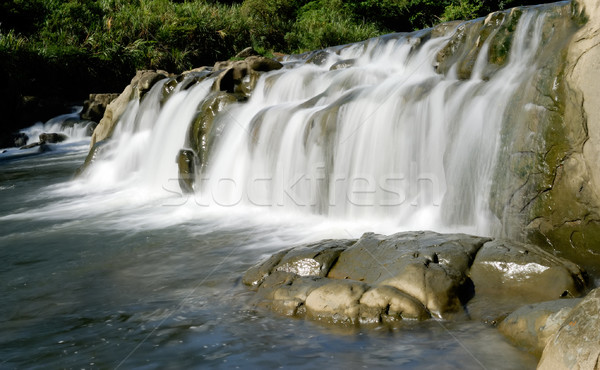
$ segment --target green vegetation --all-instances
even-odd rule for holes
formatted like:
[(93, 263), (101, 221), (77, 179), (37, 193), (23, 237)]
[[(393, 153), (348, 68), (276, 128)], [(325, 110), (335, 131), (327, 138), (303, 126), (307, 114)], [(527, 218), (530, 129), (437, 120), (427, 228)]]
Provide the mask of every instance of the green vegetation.
[(161, 69), (178, 72), (232, 57), (237, 52), (248, 46), (267, 54), (277, 51), (287, 53), (304, 51), (357, 41), (390, 32), (420, 29), (443, 21), (474, 18), (496, 10), (533, 2), (525, 0), (507, 0), (496, 2), (484, 0), (199, 0), (8, 0), (0, 3), (0, 70), (4, 75), (4, 84), (0, 89), (0, 98), (5, 120), (16, 118), (10, 114), (24, 108), (23, 99), (28, 96), (59, 96), (82, 100), (88, 92), (120, 91), (137, 69)]

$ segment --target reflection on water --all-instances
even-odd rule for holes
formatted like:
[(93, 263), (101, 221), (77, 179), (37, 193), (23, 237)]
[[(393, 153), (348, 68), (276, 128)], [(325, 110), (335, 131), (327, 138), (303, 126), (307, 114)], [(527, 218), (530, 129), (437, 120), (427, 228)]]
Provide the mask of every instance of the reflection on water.
[(492, 368), (518, 369), (535, 367), (535, 358), (512, 347), (493, 329), (474, 322), (452, 323), (447, 322), (405, 323), (393, 329), (383, 327), (338, 329), (303, 320), (291, 319), (253, 308), (248, 303), (252, 295), (240, 282), (240, 277), (247, 268), (274, 251), (297, 243), (329, 237), (355, 237), (368, 230), (392, 232), (391, 226), (341, 223), (294, 215), (271, 215), (258, 211), (240, 210), (215, 213), (191, 203), (175, 207), (170, 198), (150, 198), (134, 191), (95, 191), (92, 184), (70, 182), (73, 172), (84, 159), (86, 144), (30, 157), (0, 162), (0, 295), (4, 298), (0, 310), (0, 368), (277, 368), (458, 368), (465, 369)]

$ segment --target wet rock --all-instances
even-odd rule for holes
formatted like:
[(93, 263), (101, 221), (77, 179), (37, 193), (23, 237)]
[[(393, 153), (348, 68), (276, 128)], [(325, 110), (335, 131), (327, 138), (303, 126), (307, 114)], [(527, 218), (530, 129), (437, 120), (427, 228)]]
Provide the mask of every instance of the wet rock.
[(345, 60), (339, 61), (333, 64), (330, 68), (330, 70), (336, 70), (349, 68), (353, 66), (355, 66), (354, 65), (356, 61), (355, 59), (349, 59)]
[(246, 58), (252, 56), (259, 56), (259, 53), (252, 47), (247, 47), (234, 56), (236, 57), (234, 58)]
[(43, 133), (39, 135), (39, 139), (40, 143), (59, 143), (64, 141), (68, 138), (65, 134), (57, 133)]
[(550, 337), (556, 334), (566, 318), (575, 306), (583, 300), (581, 299), (560, 299), (521, 307), (509, 315), (499, 324), (498, 329), (516, 345), (539, 356), (542, 352)]
[(39, 142), (33, 142), (35, 143), (28, 144), (20, 147), (19, 149), (22, 150), (29, 149), (40, 146), (42, 144)]
[(468, 299), (470, 283), (466, 273), (477, 251), (488, 239), (458, 234), (452, 235), (445, 235), (429, 232), (414, 232), (412, 233), (400, 233), (389, 237), (366, 233), (358, 242), (343, 253), (328, 276), (339, 279), (350, 279), (394, 287), (418, 299), (428, 310), (440, 317), (447, 313), (462, 311), (461, 301)]
[(470, 275), (479, 293), (489, 293), (494, 296), (508, 294), (521, 297), (525, 303), (578, 296), (586, 285), (585, 278), (578, 266), (561, 258), (553, 256), (536, 246), (500, 240), (496, 240), (485, 244), (477, 254), (476, 258), (471, 268)]
[(85, 120), (91, 120), (89, 121), (99, 122), (103, 117), (107, 107), (111, 102), (118, 98), (119, 94), (115, 93), (109, 94), (90, 94), (88, 100), (85, 101), (81, 114), (81, 118)]
[(282, 64), (272, 59), (259, 56), (250, 56), (243, 60), (233, 61), (217, 62), (214, 67), (214, 70), (223, 70), (216, 79), (213, 86), (213, 90), (231, 93), (238, 93), (247, 96), (249, 96), (255, 85), (258, 78), (258, 72), (267, 72), (280, 69), (284, 66)]
[(262, 72), (267, 72), (283, 68), (283, 65), (279, 62), (272, 59), (260, 56), (251, 56), (245, 59), (248, 64), (249, 68), (255, 71)]
[[(512, 239), (529, 242), (544, 247), (594, 272), (600, 265), (600, 180), (600, 168), (597, 164), (600, 153), (600, 104), (598, 64), (600, 57), (600, 15), (598, 2), (591, 0), (580, 0), (567, 3), (559, 3), (547, 6), (552, 8), (540, 29), (542, 44), (541, 54), (537, 56), (538, 71), (530, 82), (517, 91), (503, 124), (499, 155), (492, 185), (490, 207), (502, 223), (502, 234)], [(504, 33), (500, 31), (489, 54), (498, 62), (502, 61)]]
[(254, 266), (247, 270), (242, 279), (243, 283), (248, 286), (252, 289), (256, 290), (262, 285), (266, 278), (270, 276), (274, 271), (277, 266), (281, 260), (291, 249), (287, 249), (276, 253), (272, 255), (266, 260)]
[(537, 369), (569, 369), (594, 370), (600, 368), (600, 288), (594, 290), (589, 294), (576, 306), (571, 311), (561, 325), (557, 333), (548, 340)]
[(15, 133), (17, 134), (13, 134), (12, 138), (14, 145), (11, 145), (15, 147), (20, 147), (26, 145), (26, 144), (29, 139), (29, 138), (26, 134), (22, 133)]
[(495, 240), (485, 244), (477, 254), (469, 273), (475, 287), (475, 296), (467, 305), (468, 312), (471, 316), (491, 322), (497, 322), (522, 305), (562, 298), (580, 297), (587, 283), (585, 273), (576, 265), (562, 258), (556, 257), (536, 246), (503, 240)]
[(94, 163), (104, 150), (106, 149), (107, 141), (102, 141), (97, 143), (92, 147), (88, 153), (84, 162), (75, 172), (75, 177), (81, 176), (92, 163)]
[[(250, 74), (251, 70), (248, 65), (247, 61), (237, 61), (227, 65), (226, 69), (217, 77), (213, 86), (213, 89), (217, 91), (221, 91), (230, 93), (234, 93), (236, 90), (236, 86), (242, 83), (243, 78)], [(214, 67), (217, 69), (217, 66)]]
[(361, 309), (360, 321), (365, 323), (374, 322), (390, 322), (402, 319), (424, 320), (430, 318), (430, 314), (426, 307), (417, 299), (392, 286), (381, 285), (373, 288), (367, 291), (360, 299)]
[(213, 126), (215, 122), (215, 118), (219, 112), (223, 111), (227, 106), (238, 101), (234, 95), (219, 91), (212, 93), (204, 99), (203, 103), (198, 107), (196, 115), (190, 126), (187, 134), (186, 145), (190, 147), (198, 156), (199, 166), (203, 166), (207, 163), (208, 155), (212, 142), (219, 134), (218, 129), (213, 130)]
[(192, 150), (184, 150), (180, 150), (177, 156), (177, 162), (179, 174), (179, 178), (178, 179), (181, 190), (185, 193), (193, 193), (195, 180), (197, 158), (195, 154)]
[(12, 133), (5, 136), (0, 136), (0, 148), (5, 148), (20, 147), (25, 146), (29, 138), (26, 134), (19, 132), (15, 133)]
[(306, 54), (306, 63), (309, 63), (317, 65), (322, 65), (328, 60), (331, 55), (333, 54), (326, 50), (318, 50), (316, 51), (310, 52)]
[(132, 99), (141, 99), (146, 92), (157, 82), (169, 76), (168, 72), (160, 71), (142, 70), (144, 71), (138, 71), (129, 84), (120, 95), (107, 106), (104, 115), (95, 129), (91, 139), (90, 148), (92, 148), (96, 143), (109, 138), (112, 134), (120, 116), (124, 113), (129, 103)]
[[(387, 236), (367, 233), (358, 240), (328, 240), (292, 248), (275, 254), (265, 261), (248, 270), (242, 281), (256, 291), (260, 305), (288, 315), (304, 315), (310, 318), (340, 323), (387, 323), (405, 319), (423, 320), (433, 316), (443, 318), (468, 317), (479, 319), (490, 315), (496, 319), (506, 310), (514, 310), (529, 301), (537, 302), (560, 295), (566, 290), (571, 295), (579, 294), (585, 283), (582, 272), (576, 265), (551, 255), (533, 246), (461, 234), (440, 234), (432, 232), (406, 232)], [(495, 302), (497, 296), (503, 300), (500, 311), (494, 303), (483, 311), (480, 306), (471, 307), (471, 302)]]
[(369, 285), (361, 282), (348, 280), (333, 280), (311, 291), (306, 298), (305, 304), (308, 317), (319, 320), (331, 321), (335, 323), (357, 323), (360, 311), (360, 300), (364, 293), (369, 289)]

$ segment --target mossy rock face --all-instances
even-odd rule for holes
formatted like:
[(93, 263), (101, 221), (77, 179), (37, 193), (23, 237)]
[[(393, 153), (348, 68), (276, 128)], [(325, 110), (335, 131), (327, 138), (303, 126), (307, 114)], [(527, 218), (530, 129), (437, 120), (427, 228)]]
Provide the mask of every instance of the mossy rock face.
[(204, 99), (202, 104), (198, 107), (197, 114), (189, 128), (187, 139), (187, 145), (197, 154), (200, 166), (206, 165), (211, 140), (209, 136), (215, 119), (216, 115), (223, 110), (229, 105), (238, 101), (235, 95), (225, 92), (217, 91), (211, 93), (208, 97)]
[(567, 257), (591, 270), (596, 269), (600, 260), (600, 242), (598, 228), (600, 203), (592, 182), (591, 168), (582, 150), (589, 140), (587, 113), (582, 109), (586, 100), (575, 84), (569, 82), (573, 61), (578, 58), (569, 55), (568, 50), (579, 26), (579, 15), (572, 12), (571, 4), (560, 4), (548, 12), (541, 28), (542, 36), (542, 52), (537, 58), (538, 72), (513, 96), (509, 110), (505, 114), (495, 178), (491, 190), (491, 208), (502, 223), (502, 235), (518, 240), (531, 242), (542, 246), (558, 255)]
[(194, 191), (195, 179), (197, 163), (197, 158), (194, 152), (190, 150), (181, 149), (177, 156), (177, 161), (179, 176), (178, 180), (181, 190), (185, 193), (193, 193)]
[(512, 46), (513, 37), (517, 27), (517, 25), (523, 13), (521, 9), (517, 8), (513, 8), (501, 17), (489, 16), (490, 22), (492, 24), (499, 22), (500, 25), (497, 31), (493, 33), (488, 55), (488, 63), (503, 67), (507, 61), (508, 56)]

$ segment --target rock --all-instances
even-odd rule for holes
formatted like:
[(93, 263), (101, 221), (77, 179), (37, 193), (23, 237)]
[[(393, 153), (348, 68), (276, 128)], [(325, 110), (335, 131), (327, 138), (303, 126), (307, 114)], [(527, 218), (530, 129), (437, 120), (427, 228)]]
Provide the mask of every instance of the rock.
[[(250, 56), (244, 60), (217, 62), (214, 67), (214, 70), (223, 70), (216, 79), (212, 90), (233, 93), (238, 93), (249, 96), (257, 81), (258, 77), (257, 72), (267, 72), (283, 68), (282, 64), (272, 59), (260, 56)], [(249, 75), (249, 80), (244, 85), (244, 78)]]
[(328, 276), (339, 279), (350, 279), (394, 287), (416, 298), (433, 313), (440, 317), (447, 313), (462, 311), (461, 300), (467, 300), (470, 284), (466, 272), (477, 251), (488, 239), (459, 234), (445, 235), (430, 232), (401, 233), (388, 237), (372, 234), (365, 234), (358, 242), (343, 253)]
[(176, 160), (178, 165), (179, 175), (178, 179), (181, 190), (185, 193), (193, 193), (195, 180), (197, 158), (195, 154), (192, 150), (185, 150), (183, 149), (179, 151)]
[(100, 141), (93, 146), (88, 153), (84, 162), (75, 172), (75, 177), (81, 176), (92, 163), (94, 163), (105, 148), (105, 145), (108, 143), (105, 141)]
[(26, 145), (29, 138), (25, 133), (17, 133), (12, 135), (12, 140), (14, 145), (10, 145), (16, 147), (20, 147)]
[(477, 254), (469, 273), (475, 287), (476, 297), (467, 306), (469, 313), (474, 317), (483, 318), (488, 321), (497, 321), (524, 304), (529, 304), (545, 301), (558, 299), (562, 297), (578, 297), (583, 291), (587, 283), (585, 275), (578, 266), (561, 258), (556, 257), (533, 245), (501, 240), (495, 240), (485, 244)]
[(99, 122), (103, 117), (107, 107), (111, 102), (118, 98), (119, 94), (90, 94), (88, 100), (85, 101), (81, 114), (81, 118), (85, 120), (91, 120), (89, 121)]
[(384, 285), (378, 286), (369, 290), (360, 298), (361, 310), (361, 322), (367, 323), (375, 319), (375, 322), (388, 322), (403, 319), (423, 320), (427, 319), (431, 316), (426, 308), (420, 301), (396, 288)]
[(203, 103), (198, 107), (196, 115), (190, 126), (187, 134), (186, 145), (192, 149), (196, 154), (198, 158), (198, 165), (203, 167), (206, 163), (212, 142), (220, 133), (212, 131), (218, 131), (219, 127), (213, 130), (213, 126), (217, 114), (222, 111), (231, 104), (237, 102), (237, 98), (234, 95), (219, 91), (212, 93), (204, 99)]
[(314, 51), (306, 53), (306, 63), (314, 64), (319, 66), (324, 64), (332, 55), (333, 54), (326, 50), (316, 50), (318, 51)]
[[(490, 207), (502, 223), (502, 234), (512, 239), (539, 245), (590, 270), (596, 270), (600, 263), (600, 170), (597, 162), (600, 155), (600, 94), (598, 89), (600, 78), (597, 72), (600, 67), (600, 12), (598, 2), (593, 0), (578, 0), (568, 3), (556, 3), (547, 15), (541, 31), (543, 47), (536, 59), (538, 71), (513, 97), (510, 109), (506, 111), (502, 131), (499, 155), (492, 185)], [(497, 35), (490, 51), (491, 62), (503, 62), (503, 39), (507, 29)]]
[(266, 260), (254, 266), (247, 270), (242, 279), (242, 282), (247, 285), (252, 289), (257, 290), (263, 283), (275, 270), (275, 269), (281, 260), (291, 249), (287, 249), (276, 253), (272, 255)]
[(538, 356), (540, 356), (550, 337), (556, 334), (562, 324), (571, 311), (583, 299), (560, 299), (521, 307), (506, 317), (498, 326), (499, 331), (509, 338), (514, 344), (533, 353)]
[(283, 68), (283, 65), (279, 62), (272, 59), (260, 56), (251, 56), (245, 59), (245, 60), (248, 65), (250, 69), (260, 72), (267, 72)]
[(578, 266), (561, 258), (555, 257), (536, 246), (512, 242), (505, 240), (495, 240), (485, 244), (479, 251), (471, 267), (470, 276), (477, 288), (478, 293), (489, 293), (495, 296), (508, 294), (522, 297), (524, 303), (528, 301), (540, 301), (558, 299), (562, 297), (571, 297), (578, 296), (586, 285), (585, 278)]
[(28, 144), (20, 147), (19, 149), (22, 150), (29, 149), (40, 146), (42, 144), (39, 142), (33, 142), (35, 143)]
[(108, 138), (112, 135), (116, 124), (121, 115), (125, 112), (127, 106), (132, 99), (141, 99), (146, 92), (157, 82), (169, 76), (167, 72), (163, 71), (151, 71), (146, 70), (142, 71), (138, 71), (129, 84), (120, 95), (107, 106), (104, 115), (95, 129), (91, 140), (90, 149), (97, 143)]
[(43, 133), (39, 135), (39, 142), (42, 143), (59, 143), (64, 141), (68, 138), (65, 134), (57, 133)]
[(313, 319), (331, 321), (335, 323), (357, 323), (360, 311), (360, 300), (364, 293), (368, 290), (369, 286), (362, 282), (347, 280), (334, 280), (318, 287), (310, 292), (306, 298), (305, 302), (307, 315)]
[(600, 288), (597, 288), (585, 297), (578, 305), (573, 308), (561, 325), (557, 333), (548, 340), (537, 369), (566, 369), (595, 370), (600, 368)]
[(305, 303), (308, 296), (312, 291), (326, 283), (326, 281), (317, 277), (305, 277), (281, 271), (275, 271), (266, 278), (261, 286), (258, 302), (259, 306), (263, 306), (281, 314), (290, 316), (306, 314), (306, 308)]
[(22, 147), (26, 145), (29, 138), (26, 134), (19, 132), (14, 133), (10, 133), (5, 136), (0, 137), (0, 148)]
[(356, 59), (348, 59), (346, 60), (339, 61), (333, 64), (330, 68), (330, 70), (336, 70), (349, 68), (355, 65)]
[(252, 56), (259, 56), (260, 54), (252, 47), (247, 47), (234, 56), (236, 57), (234, 58), (246, 58)]
[[(221, 91), (230, 93), (234, 93), (236, 90), (236, 86), (242, 83), (242, 79), (250, 73), (250, 69), (248, 63), (245, 61), (236, 61), (228, 65), (224, 71), (217, 77), (213, 86), (213, 89), (217, 91)], [(217, 66), (214, 67), (217, 69)]]
[(423, 320), (433, 316), (441, 318), (465, 317), (480, 318), (499, 315), (495, 307), (487, 308), (491, 313), (471, 310), (469, 306), (471, 300), (494, 302), (495, 295), (500, 295), (504, 301), (501, 309), (516, 309), (528, 301), (538, 302), (561, 293), (566, 289), (573, 295), (579, 294), (585, 282), (577, 266), (532, 246), (461, 234), (440, 234), (432, 232), (405, 232), (388, 236), (366, 233), (358, 240), (326, 240), (296, 247), (279, 252), (248, 270), (242, 281), (257, 292), (257, 300), (262, 306), (287, 315), (295, 315), (339, 323), (390, 323), (405, 319)]

